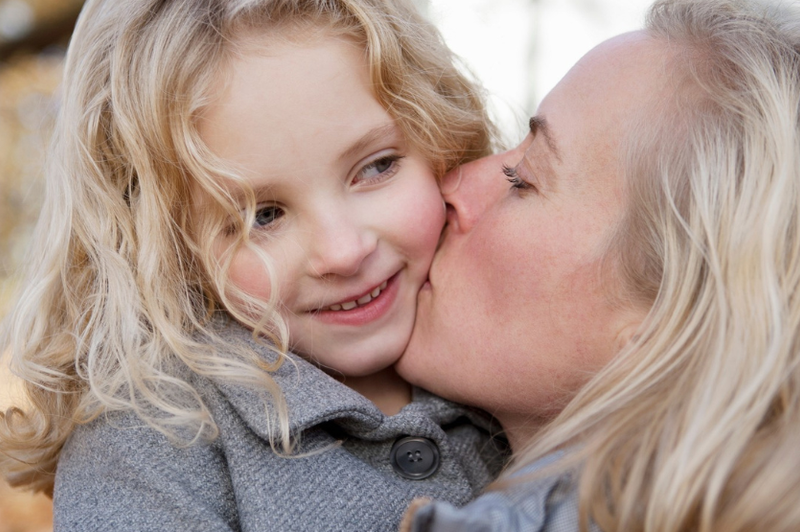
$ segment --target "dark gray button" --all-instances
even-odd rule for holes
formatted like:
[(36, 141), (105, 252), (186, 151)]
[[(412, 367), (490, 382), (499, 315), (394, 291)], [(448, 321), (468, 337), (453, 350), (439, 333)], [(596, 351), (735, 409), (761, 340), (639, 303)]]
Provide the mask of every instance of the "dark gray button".
[(440, 457), (438, 448), (435, 443), (428, 439), (417, 437), (405, 437), (396, 441), (391, 451), (391, 463), (396, 473), (405, 478), (415, 480), (420, 480), (430, 477), (438, 470), (440, 463)]

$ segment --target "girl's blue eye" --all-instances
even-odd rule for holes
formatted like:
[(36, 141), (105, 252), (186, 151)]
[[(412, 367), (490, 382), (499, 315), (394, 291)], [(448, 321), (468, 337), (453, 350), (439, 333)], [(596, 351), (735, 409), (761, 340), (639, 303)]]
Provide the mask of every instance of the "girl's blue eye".
[(398, 168), (398, 161), (404, 157), (394, 154), (378, 158), (370, 162), (360, 169), (354, 180), (356, 182), (360, 182), (380, 180), (392, 176)]
[(255, 212), (254, 223), (254, 227), (266, 227), (273, 223), (278, 219), (283, 216), (284, 212), (281, 208), (275, 206), (261, 207)]

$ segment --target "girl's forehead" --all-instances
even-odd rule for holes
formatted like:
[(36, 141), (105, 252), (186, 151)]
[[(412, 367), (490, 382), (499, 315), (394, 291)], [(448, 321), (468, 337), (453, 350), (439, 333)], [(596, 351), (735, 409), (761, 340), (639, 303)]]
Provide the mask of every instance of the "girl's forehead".
[(269, 48), (274, 45), (312, 45), (332, 38), (350, 42), (362, 48), (366, 47), (366, 40), (363, 28), (359, 25), (345, 26), (332, 20), (328, 17), (319, 16), (311, 18), (298, 16), (287, 20), (271, 20), (260, 23), (251, 21), (233, 26), (226, 42), (242, 53), (268, 53)]
[[(233, 58), (224, 86), (220, 87), (197, 121), (200, 137), (213, 155), (255, 187), (268, 188), (284, 183), (290, 185), (302, 177), (317, 174), (346, 175), (360, 159), (383, 149), (405, 149), (405, 136), (400, 127), (374, 94), (367, 61), (361, 49), (350, 40), (329, 36), (297, 44), (286, 42), (268, 44), (266, 52), (241, 54)], [(235, 187), (241, 183), (228, 182)]]
[[(205, 91), (205, 104), (195, 114), (201, 118), (211, 102), (218, 101), (224, 94), (226, 89), (236, 75), (236, 69), (243, 62), (250, 62), (259, 58), (279, 59), (302, 50), (309, 50), (320, 47), (334, 46), (351, 49), (353, 53), (362, 58), (365, 72), (369, 72), (366, 45), (359, 39), (350, 35), (334, 31), (330, 28), (306, 23), (293, 25), (286, 24), (263, 27), (246, 26), (234, 33), (231, 39), (227, 40), (227, 51), (223, 56), (221, 63), (215, 66), (212, 72), (211, 82)], [(289, 64), (282, 67), (279, 72), (286, 72), (297, 68)], [(279, 74), (276, 68), (274, 78)]]

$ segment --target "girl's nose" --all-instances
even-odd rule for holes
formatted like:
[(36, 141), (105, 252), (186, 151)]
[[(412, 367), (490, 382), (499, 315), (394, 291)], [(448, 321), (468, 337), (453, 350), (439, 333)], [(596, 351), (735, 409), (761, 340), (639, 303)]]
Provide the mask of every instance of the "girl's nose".
[(321, 220), (314, 232), (310, 244), (310, 263), (317, 276), (351, 276), (359, 272), (365, 260), (376, 250), (378, 239), (374, 232), (357, 221), (344, 218), (336, 220)]
[(448, 206), (447, 213), (448, 230), (465, 232), (470, 230), (489, 207), (495, 203), (507, 193), (509, 185), (502, 173), (502, 162), (501, 155), (493, 155), (472, 162), (455, 169), (446, 175), (442, 182), (442, 194)]

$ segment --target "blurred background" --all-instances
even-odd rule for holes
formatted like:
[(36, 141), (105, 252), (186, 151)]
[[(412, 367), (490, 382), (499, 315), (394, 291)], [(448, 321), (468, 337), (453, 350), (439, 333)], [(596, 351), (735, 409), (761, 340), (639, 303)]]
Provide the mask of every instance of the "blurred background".
[[(0, 0), (0, 317), (8, 306), (24, 251), (41, 202), (41, 179), (43, 158), (58, 100), (57, 89), (60, 79), (64, 51), (83, 0)], [(51, 502), (47, 497), (11, 489), (0, 479), (0, 532), (43, 532), (52, 530)], [(0, 369), (0, 405), (6, 406), (13, 395), (13, 383), (2, 365)]]
[[(524, 134), (527, 118), (534, 113), (539, 101), (578, 58), (596, 44), (609, 37), (641, 26), (648, 0), (414, 0), (428, 17), (438, 25), (451, 48), (464, 60), (465, 66), (487, 87), (494, 116), (505, 135), (505, 143), (515, 145)], [(0, 317), (8, 309), (23, 262), (23, 256), (41, 203), (43, 163), (53, 121), (59, 105), (58, 91), (64, 53), (83, 0), (0, 0)], [(52, 530), (51, 502), (46, 497), (13, 490), (0, 481), (0, 532), (42, 532)], [(0, 407), (5, 407), (13, 400), (15, 382), (0, 363)]]

